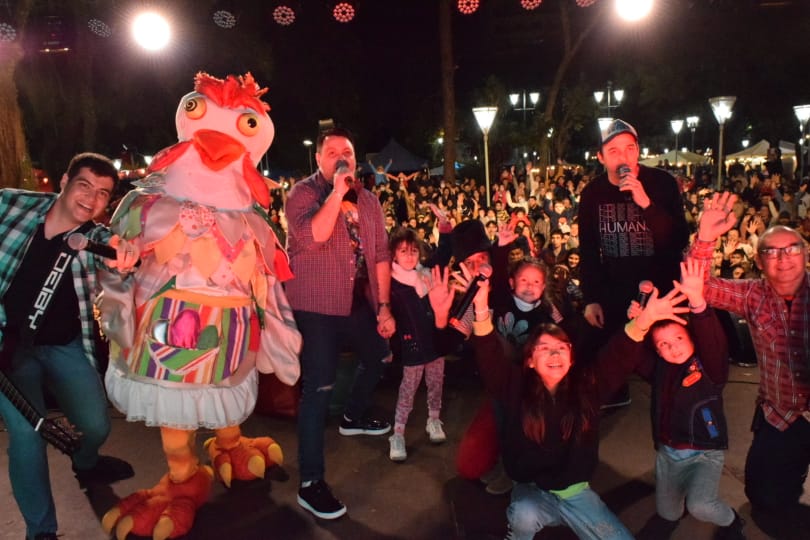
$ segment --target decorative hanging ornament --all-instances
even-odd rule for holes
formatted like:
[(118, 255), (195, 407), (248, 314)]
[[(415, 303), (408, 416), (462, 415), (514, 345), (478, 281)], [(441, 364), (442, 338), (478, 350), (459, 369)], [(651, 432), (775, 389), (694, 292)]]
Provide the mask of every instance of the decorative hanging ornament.
[(235, 27), (237, 22), (236, 16), (230, 11), (222, 9), (224, 10), (218, 10), (213, 13), (213, 19), (216, 25), (222, 28), (227, 29), (231, 29)]
[(471, 14), (477, 11), (479, 7), (479, 0), (458, 0), (457, 7), (460, 13), (467, 15)]
[(352, 21), (355, 16), (355, 9), (351, 3), (345, 2), (340, 2), (335, 5), (333, 12), (333, 16), (338, 22), (345, 23)]
[(16, 31), (14, 27), (9, 24), (5, 22), (0, 22), (0, 42), (13, 42), (16, 38)]
[(580, 7), (584, 7), (582, 8), (588, 7), (592, 5), (597, 1), (595, 0), (576, 0), (576, 4)]
[(282, 26), (290, 26), (295, 20), (295, 14), (294, 10), (290, 7), (286, 5), (280, 5), (273, 10), (273, 18), (276, 23)]
[(88, 21), (88, 27), (92, 33), (98, 36), (104, 38), (109, 38), (112, 34), (112, 29), (108, 24), (103, 21), (99, 19), (93, 18)]
[(540, 6), (542, 2), (542, 0), (521, 0), (520, 3), (523, 8), (527, 10), (533, 10)]

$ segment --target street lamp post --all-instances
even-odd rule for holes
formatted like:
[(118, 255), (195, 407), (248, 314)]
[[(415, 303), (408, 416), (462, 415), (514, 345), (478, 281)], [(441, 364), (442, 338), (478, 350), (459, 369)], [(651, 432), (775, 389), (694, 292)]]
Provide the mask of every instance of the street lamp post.
[[(600, 143), (602, 134), (613, 119), (612, 114), (612, 110), (618, 107), (621, 103), (624, 97), (624, 90), (620, 89), (613, 90), (611, 81), (608, 81), (606, 91), (594, 91), (593, 96), (599, 108), (604, 107), (607, 111), (607, 116), (597, 118), (600, 132)], [(606, 97), (606, 106), (601, 104)]]
[(690, 129), (691, 133), (691, 146), (690, 148), (693, 153), (695, 150), (694, 138), (695, 132), (700, 120), (698, 116), (693, 116), (686, 117), (686, 126)]
[(312, 149), (313, 141), (309, 139), (304, 139), (303, 142), (304, 146), (307, 147), (308, 151), (309, 165), (310, 175), (313, 174), (312, 153)]
[[(534, 110), (540, 99), (540, 92), (530, 92), (522, 91), (519, 93), (510, 93), (509, 98), (510, 102), (514, 110), (523, 112), (523, 123), (524, 129), (526, 124), (526, 111), (530, 111)], [(528, 94), (531, 107), (527, 107), (526, 99)], [(517, 106), (519, 102), (521, 102), (521, 107)]]
[[(607, 91), (596, 91), (593, 93), (596, 103), (600, 106), (602, 106), (602, 101), (606, 96), (606, 107), (608, 115), (612, 119), (612, 110), (618, 107), (622, 102), (624, 95), (624, 90), (620, 89), (612, 90), (612, 81), (607, 81)], [(612, 104), (612, 97), (616, 104)]]
[(483, 134), (484, 148), (485, 181), (486, 189), (486, 199), (488, 209), (491, 205), (491, 199), (490, 176), (488, 150), (488, 133), (493, 123), (497, 111), (497, 107), (477, 107), (472, 109), (476, 120)]
[(678, 165), (677, 159), (678, 157), (678, 136), (683, 127), (684, 120), (680, 119), (671, 120), (671, 127), (675, 135), (675, 143), (674, 166), (677, 171)]
[(798, 105), (793, 107), (797, 119), (800, 125), (800, 135), (798, 152), (799, 160), (797, 168), (800, 176), (799, 181), (803, 180), (807, 159), (805, 159), (803, 155), (805, 150), (806, 142), (804, 139), (805, 126), (810, 118), (810, 105)]
[(708, 99), (714, 115), (719, 125), (719, 139), (717, 161), (718, 166), (717, 183), (717, 190), (721, 189), (722, 185), (723, 149), (723, 141), (724, 125), (727, 120), (731, 118), (732, 113), (732, 109), (736, 100), (736, 96), (721, 96)]

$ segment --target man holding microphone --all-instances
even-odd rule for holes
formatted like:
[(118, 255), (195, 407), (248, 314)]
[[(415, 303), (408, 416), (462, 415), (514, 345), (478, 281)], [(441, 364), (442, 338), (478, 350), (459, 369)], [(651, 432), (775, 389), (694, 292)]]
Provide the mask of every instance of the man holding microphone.
[(321, 519), (335, 519), (345, 514), (347, 509), (333, 494), (324, 480), (324, 430), (340, 352), (348, 344), (357, 355), (358, 368), (339, 429), (342, 435), (382, 435), (390, 430), (390, 423), (367, 417), (367, 409), (374, 389), (381, 376), (384, 359), (390, 355), (387, 342), (396, 329), (390, 306), (390, 257), (383, 213), (378, 198), (355, 179), (356, 160), (352, 135), (345, 129), (333, 128), (319, 134), (316, 147), (317, 172), (294, 186), (287, 197), (288, 241), (287, 247), (294, 278), (285, 283), (287, 295), (303, 340), (301, 356), (302, 394), (298, 419), (300, 486), (298, 501), (301, 506)]
[[(580, 235), (581, 275), (585, 309), (584, 315), (595, 335), (585, 339), (587, 358), (591, 358), (608, 337), (625, 324), (627, 303), (638, 295), (639, 282), (650, 279), (663, 295), (672, 288), (672, 280), (678, 280), (683, 251), (688, 244), (689, 234), (680, 193), (675, 179), (668, 172), (638, 164), (640, 154), (637, 130), (627, 122), (616, 118), (602, 131), (600, 152), (596, 155), (605, 168), (605, 173), (595, 178), (582, 192), (578, 217)], [(605, 407), (627, 405), (630, 400), (626, 389)]]

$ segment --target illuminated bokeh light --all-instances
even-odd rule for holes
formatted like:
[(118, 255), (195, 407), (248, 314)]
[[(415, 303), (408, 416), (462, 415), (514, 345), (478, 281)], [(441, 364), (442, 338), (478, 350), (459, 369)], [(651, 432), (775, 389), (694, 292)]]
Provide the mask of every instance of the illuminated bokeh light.
[(16, 31), (14, 27), (7, 23), (3, 22), (0, 25), (0, 42), (13, 42), (16, 38)]
[(92, 33), (100, 37), (106, 38), (112, 36), (112, 30), (110, 26), (102, 20), (95, 18), (88, 20), (88, 27)]
[(533, 10), (540, 6), (542, 2), (542, 0), (521, 0), (520, 4), (524, 9), (529, 10)]
[(225, 10), (218, 10), (213, 13), (213, 19), (215, 23), (218, 26), (225, 29), (231, 29), (235, 27), (237, 22), (237, 18), (231, 11)]
[(653, 0), (616, 0), (615, 8), (618, 16), (626, 21), (632, 22), (637, 21), (649, 15), (650, 11), (652, 10)]
[(457, 7), (460, 13), (467, 15), (475, 13), (479, 7), (479, 0), (458, 0)]
[(335, 5), (333, 12), (333, 17), (339, 22), (343, 23), (347, 23), (353, 20), (355, 15), (355, 9), (351, 3), (345, 2), (340, 2)]
[(169, 43), (171, 36), (171, 30), (168, 21), (160, 14), (153, 12), (146, 12), (135, 17), (132, 24), (132, 35), (134, 40), (142, 47), (151, 51), (156, 51), (162, 49)]
[(276, 23), (283, 26), (288, 26), (292, 24), (295, 20), (295, 13), (293, 9), (288, 6), (284, 5), (280, 5), (274, 9), (273, 14), (273, 18)]

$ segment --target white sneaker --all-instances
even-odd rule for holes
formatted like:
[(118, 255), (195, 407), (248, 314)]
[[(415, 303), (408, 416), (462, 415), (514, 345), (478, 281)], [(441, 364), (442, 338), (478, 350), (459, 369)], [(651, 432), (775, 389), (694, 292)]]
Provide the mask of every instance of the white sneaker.
[(392, 461), (403, 461), (407, 458), (407, 454), (404, 436), (401, 434), (395, 433), (389, 437), (390, 448), (389, 457)]
[(440, 443), (446, 441), (446, 436), (443, 430), (441, 420), (432, 418), (428, 418), (426, 425), (426, 431), (429, 435), (430, 441), (433, 443)]

